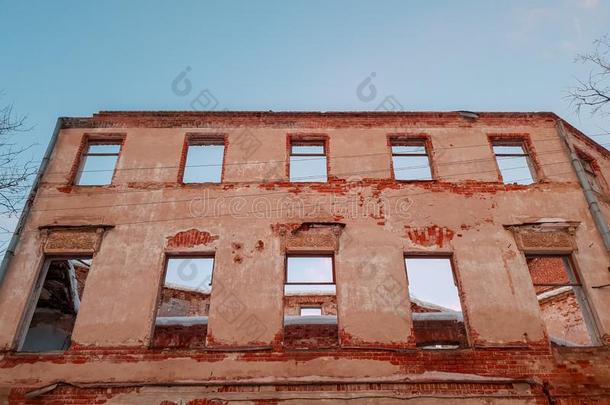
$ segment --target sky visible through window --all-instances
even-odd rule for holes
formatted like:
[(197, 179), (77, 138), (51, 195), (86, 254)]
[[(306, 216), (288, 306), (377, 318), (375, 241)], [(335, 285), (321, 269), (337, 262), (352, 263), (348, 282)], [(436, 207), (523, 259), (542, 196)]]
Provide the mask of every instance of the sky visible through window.
[(320, 316), (322, 315), (322, 311), (321, 307), (303, 307), (301, 308), (300, 309), (300, 316)]
[(111, 184), (115, 169), (118, 159), (118, 155), (121, 147), (120, 144), (89, 144), (86, 153), (82, 156), (83, 161), (77, 177), (77, 185), (106, 185)]
[(167, 268), (164, 286), (174, 288), (197, 291), (207, 293), (211, 293), (211, 284), (214, 259), (210, 257), (204, 258), (169, 258), (167, 262)]
[(526, 185), (534, 183), (534, 178), (531, 169), (529, 159), (523, 146), (517, 145), (494, 145), (493, 149), (496, 156), (496, 160), (502, 176), (503, 182), (506, 184), (513, 184), (513, 183)]
[[(310, 292), (331, 293), (335, 293), (335, 284), (315, 284), (318, 283), (333, 283), (333, 268), (332, 257), (287, 257), (287, 276), (285, 288), (285, 293), (305, 293)], [(291, 285), (290, 283), (300, 283)]]
[(300, 145), (296, 144), (291, 146), (290, 167), (290, 181), (295, 182), (327, 182), (327, 163), (323, 144)]
[(432, 178), (429, 159), (424, 145), (392, 145), (392, 160), (395, 180), (431, 180)]
[(409, 284), (409, 294), (412, 299), (414, 298), (422, 302), (440, 306), (455, 311), (461, 311), (461, 307), (457, 287), (455, 286), (450, 259), (446, 258), (405, 258)]
[(202, 183), (206, 182), (219, 183), (221, 180), (224, 149), (224, 145), (212, 145), (208, 144), (202, 145), (193, 144), (189, 145), (183, 179), (183, 183)]

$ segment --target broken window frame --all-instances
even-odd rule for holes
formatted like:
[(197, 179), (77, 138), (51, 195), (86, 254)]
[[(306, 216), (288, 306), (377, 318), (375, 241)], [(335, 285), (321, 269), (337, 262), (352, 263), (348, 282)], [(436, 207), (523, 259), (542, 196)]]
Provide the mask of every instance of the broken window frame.
[[(536, 166), (527, 141), (526, 139), (515, 138), (509, 139), (497, 138), (491, 137), (491, 147), (498, 174), (498, 178), (503, 184), (508, 185), (516, 184), (523, 185), (528, 185), (537, 183), (539, 179)], [(515, 182), (510, 183), (505, 180), (497, 157), (506, 158), (512, 158), (521, 157), (525, 158), (532, 182), (526, 184)], [(494, 147), (520, 147), (523, 153), (497, 153)]]
[[(188, 185), (207, 184), (220, 184), (224, 182), (224, 176), (225, 158), (227, 150), (227, 143), (225, 135), (186, 134), (182, 163), (179, 173), (179, 183)], [(191, 146), (223, 146), (223, 151), (221, 161), (219, 165), (199, 165), (187, 166), (189, 150)], [(189, 167), (196, 169), (203, 170), (219, 167), (220, 171), (219, 181), (191, 181), (185, 182), (185, 176)]]
[[(391, 157), (391, 169), (392, 177), (395, 181), (402, 182), (416, 182), (433, 181), (437, 178), (432, 164), (431, 151), (429, 138), (420, 136), (416, 137), (389, 136), (389, 142)], [(425, 156), (427, 160), (427, 165), (429, 172), (429, 178), (397, 178), (397, 169), (395, 166), (394, 157), (423, 157)], [(412, 153), (406, 152), (395, 152), (393, 147), (401, 147), (399, 146), (423, 147), (423, 152), (419, 153), (413, 152)]]
[[(593, 347), (601, 345), (599, 330), (596, 318), (589, 302), (588, 294), (581, 280), (580, 272), (572, 254), (568, 253), (525, 253), (527, 271), (531, 279), (531, 273), (528, 262), (529, 259), (542, 258), (561, 258), (564, 265), (565, 274), (570, 281), (569, 283), (546, 283), (536, 284), (531, 280), (534, 290), (538, 287), (571, 287), (578, 302), (589, 337), (591, 341), (591, 345), (577, 345), (573, 347)], [(547, 332), (548, 339), (551, 339), (551, 335)], [(546, 331), (546, 324), (543, 319), (543, 323)], [(539, 294), (535, 293), (536, 301)]]
[[(93, 255), (54, 255), (52, 256), (44, 256), (38, 274), (37, 278), (32, 290), (29, 295), (29, 300), (26, 311), (24, 311), (20, 325), (15, 347), (15, 351), (24, 354), (30, 354), (61, 353), (69, 350), (72, 344), (72, 337), (78, 316), (78, 310), (74, 316), (75, 320), (74, 325), (70, 334), (70, 341), (66, 349), (62, 349), (45, 351), (22, 351), (24, 343), (25, 345), (26, 338), (35, 314), (38, 304), (51, 264), (56, 261), (83, 260), (91, 260), (89, 272), (93, 266)], [(80, 297), (79, 299), (79, 311), (80, 309)], [(82, 292), (84, 294), (85, 285)]]
[[(460, 280), (457, 273), (457, 264), (456, 266), (454, 255), (450, 253), (442, 253), (430, 254), (419, 252), (408, 252), (403, 255), (403, 261), (404, 269), (407, 285), (407, 293), (409, 297), (408, 303), (411, 305), (411, 294), (409, 288), (410, 284), (407, 263), (407, 259), (446, 259), (450, 265), (452, 278), (457, 291), (457, 297), (459, 299), (465, 336), (464, 346), (440, 344), (434, 345), (437, 347), (430, 347), (427, 345), (417, 346), (420, 348), (427, 350), (456, 350), (471, 347), (471, 340), (467, 313), (463, 298), (463, 292)], [(411, 328), (413, 335), (415, 330), (415, 321), (412, 312), (411, 314)], [(458, 346), (456, 347), (438, 347), (440, 346)]]
[[(290, 182), (299, 183), (323, 183), (328, 182), (329, 170), (329, 165), (327, 141), (324, 139), (305, 139), (291, 138), (289, 141), (288, 175)], [(297, 176), (293, 176), (292, 172), (294, 165), (292, 162), (292, 157), (311, 157), (311, 161), (317, 158), (324, 158), (325, 173), (316, 175), (315, 177), (320, 177), (324, 176), (325, 180), (317, 180), (306, 178), (301, 178)], [(322, 147), (322, 153), (316, 153), (294, 152), (294, 146), (295, 147), (304, 146), (313, 146)], [(307, 177), (313, 177), (312, 175)]]
[[(79, 157), (79, 164), (72, 183), (76, 186), (81, 187), (97, 187), (111, 185), (113, 184), (119, 161), (123, 148), (124, 138), (116, 138), (100, 139), (92, 138), (90, 139), (85, 139), (84, 144), (83, 151)], [(116, 158), (112, 172), (110, 182), (102, 184), (81, 184), (82, 177), (83, 173), (86, 173), (85, 168), (87, 160), (90, 156), (95, 157), (116, 156)], [(98, 145), (115, 145), (119, 147), (118, 151), (115, 153), (97, 152), (91, 153), (90, 150), (91, 146), (96, 146)]]

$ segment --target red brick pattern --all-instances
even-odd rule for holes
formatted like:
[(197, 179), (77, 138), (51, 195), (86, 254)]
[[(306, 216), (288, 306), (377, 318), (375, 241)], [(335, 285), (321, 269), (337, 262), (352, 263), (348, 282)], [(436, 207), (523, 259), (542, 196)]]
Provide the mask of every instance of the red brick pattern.
[(171, 326), (156, 326), (155, 328), (152, 347), (156, 348), (165, 349), (179, 348), (188, 349), (195, 349), (205, 347), (205, 343), (207, 331), (207, 325), (197, 325), (189, 326), (173, 325)]
[[(63, 122), (63, 128), (132, 127), (151, 127), (166, 128), (170, 127), (205, 128), (211, 125), (252, 126), (275, 126), (301, 128), (379, 127), (386, 126), (393, 128), (415, 126), (444, 126), (451, 125), (469, 128), (473, 123), (456, 112), (279, 112), (213, 112), (209, 111), (203, 112), (180, 111), (174, 112), (164, 111), (154, 112), (116, 111), (102, 111), (89, 118), (66, 118)], [(480, 112), (477, 123), (483, 122), (488, 124), (516, 126), (520, 124), (535, 125), (553, 125), (558, 118), (554, 113), (548, 113)]]
[[(564, 262), (562, 256), (546, 256), (544, 257), (538, 257), (528, 258), (527, 263), (532, 280), (532, 281), (535, 286), (541, 284), (568, 284), (570, 281), (567, 275)], [(542, 286), (536, 286), (536, 292), (539, 293), (556, 287)]]
[[(590, 348), (556, 348), (552, 350), (546, 345), (519, 348), (474, 348), (458, 350), (426, 350), (416, 349), (395, 351), (387, 350), (350, 350), (337, 348), (333, 350), (276, 351), (245, 352), (237, 357), (235, 361), (249, 361), (274, 364), (285, 361), (287, 366), (316, 359), (328, 359), (371, 360), (389, 363), (400, 367), (401, 372), (407, 374), (419, 374), (432, 370), (439, 372), (474, 374), (484, 377), (501, 377), (520, 380), (527, 379), (534, 388), (541, 390), (543, 383), (556, 404), (589, 403), (610, 403), (610, 347)], [(140, 361), (161, 361), (174, 358), (190, 358), (200, 362), (216, 362), (226, 360), (226, 353), (202, 350), (196, 351), (162, 351), (142, 349), (124, 350), (101, 349), (93, 350), (73, 350), (64, 354), (32, 356), (7, 355), (0, 359), (0, 367), (5, 373), (17, 365), (40, 362), (46, 363), (79, 365), (85, 363), (108, 362), (114, 364), (118, 373), (123, 364)], [(417, 385), (412, 386), (421, 395), (428, 393), (451, 392), (450, 386), (463, 394), (491, 394), (499, 388), (491, 388), (487, 385), (461, 383), (456, 385), (446, 382), (439, 385), (431, 385), (426, 389)], [(52, 402), (56, 392), (68, 395), (62, 390), (41, 396), (40, 400), (27, 402), (23, 400), (23, 394), (30, 390), (25, 387), (13, 388), (10, 404), (71, 403), (65, 402)], [(83, 391), (73, 388), (72, 395), (85, 397), (76, 404), (101, 403), (91, 400), (101, 395), (107, 395), (107, 390), (88, 389)], [(330, 385), (326, 389), (338, 391), (347, 389)], [(167, 385), (172, 385), (169, 375)], [(308, 388), (299, 386), (300, 391)]]
[(452, 230), (445, 227), (440, 227), (436, 225), (424, 227), (415, 227), (405, 226), (406, 235), (414, 244), (427, 247), (434, 246), (442, 247), (448, 244), (453, 238), (456, 233)]
[[(456, 399), (475, 398), (488, 395), (497, 398), (513, 399), (517, 405), (528, 399), (528, 404), (549, 404), (542, 387), (534, 385), (528, 388), (518, 388), (511, 383), (491, 382), (452, 382), (446, 383), (428, 382), (426, 383), (387, 383), (333, 384), (281, 385), (266, 387), (251, 385), (243, 385), (216, 388), (210, 387), (200, 390), (207, 392), (201, 398), (185, 401), (181, 399), (171, 400), (162, 400), (151, 403), (162, 405), (219, 405), (243, 403), (243, 400), (235, 400), (208, 399), (204, 397), (218, 397), (224, 393), (243, 394), (266, 392), (269, 398), (252, 400), (255, 405), (273, 405), (282, 403), (293, 404), (294, 400), (283, 400), (272, 398), (277, 393), (296, 393), (316, 399), (320, 393), (329, 394), (336, 393), (336, 399), (347, 392), (352, 392), (365, 399), (368, 395), (373, 404), (380, 398), (394, 399), (396, 403), (419, 396), (425, 397), (438, 396), (448, 402)], [(123, 401), (130, 394), (136, 397), (141, 393), (141, 387), (133, 388), (111, 388), (105, 389), (62, 386), (29, 402), (23, 399), (24, 390), (14, 390), (11, 396), (11, 404), (39, 404), (43, 403), (58, 404), (85, 404), (96, 403), (101, 404), (123, 393)], [(333, 403), (350, 403), (353, 401), (341, 401), (337, 400)], [(180, 393), (170, 396), (181, 397)]]
[(284, 326), (284, 348), (289, 349), (326, 348), (338, 347), (339, 342), (338, 329), (337, 324), (323, 324), (319, 325), (315, 324), (313, 325), (288, 325)]
[(417, 346), (424, 346), (437, 344), (446, 345), (457, 345), (460, 347), (466, 347), (468, 345), (465, 327), (463, 322), (444, 320), (413, 320), (413, 329)]
[(188, 247), (192, 247), (200, 245), (206, 245), (218, 239), (218, 235), (213, 235), (206, 231), (200, 231), (196, 229), (191, 229), (187, 231), (178, 232), (176, 235), (167, 238), (167, 247), (170, 248)]
[(584, 320), (582, 310), (573, 291), (570, 290), (543, 300), (539, 301), (543, 321), (549, 335), (567, 341), (582, 345), (591, 345), (591, 339)]

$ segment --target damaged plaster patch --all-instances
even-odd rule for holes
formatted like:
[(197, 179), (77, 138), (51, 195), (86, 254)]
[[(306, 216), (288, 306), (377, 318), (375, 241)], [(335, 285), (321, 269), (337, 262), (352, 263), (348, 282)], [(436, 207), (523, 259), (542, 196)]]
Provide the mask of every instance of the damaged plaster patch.
[(179, 232), (173, 236), (167, 238), (167, 248), (192, 247), (200, 245), (206, 245), (218, 239), (218, 235), (213, 235), (206, 231), (200, 231), (196, 229), (190, 229), (190, 230)]
[(415, 227), (405, 226), (405, 231), (406, 235), (414, 244), (427, 247), (434, 246), (442, 247), (447, 244), (453, 239), (455, 232), (447, 227), (440, 227), (436, 225), (421, 227)]

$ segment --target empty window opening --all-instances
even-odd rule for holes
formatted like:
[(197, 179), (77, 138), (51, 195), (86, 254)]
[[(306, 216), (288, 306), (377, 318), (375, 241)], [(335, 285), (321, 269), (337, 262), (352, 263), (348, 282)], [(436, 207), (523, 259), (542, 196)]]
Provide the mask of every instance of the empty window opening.
[(581, 157), (580, 160), (586, 175), (591, 186), (594, 191), (601, 194), (604, 192), (604, 188), (602, 186), (602, 180), (598, 174), (595, 168), (595, 162), (591, 159)]
[(220, 183), (222, 178), (222, 173), (225, 147), (223, 139), (193, 139), (189, 141), (185, 165), (182, 179), (183, 183)]
[(526, 185), (534, 183), (535, 179), (534, 175), (535, 171), (529, 154), (522, 141), (512, 141), (510, 142), (493, 142), (493, 149), (498, 167), (504, 184), (519, 184)]
[(407, 273), (413, 323), (413, 328), (417, 346), (432, 349), (449, 349), (467, 346), (467, 338), (462, 309), (457, 284), (454, 275), (450, 258), (406, 257), (405, 262)]
[(321, 316), (322, 314), (322, 307), (301, 307), (300, 310), (300, 316)]
[(430, 161), (426, 147), (425, 140), (391, 140), (392, 161), (394, 176), (395, 180), (432, 180), (432, 175)]
[(286, 258), (286, 282), (284, 288), (284, 345), (289, 348), (300, 349), (313, 348), (334, 347), (338, 345), (337, 307), (336, 300), (336, 289), (332, 256), (307, 256), (291, 255)]
[(74, 258), (72, 259), (50, 259), (45, 262), (35, 293), (36, 305), (29, 314), (26, 332), (18, 350), (24, 352), (41, 352), (66, 350), (70, 347), (71, 337), (83, 294), (85, 284), (91, 265), (91, 258)]
[(569, 256), (528, 256), (527, 262), (532, 281), (535, 289), (543, 320), (551, 342), (556, 345), (567, 346), (589, 346), (597, 344), (596, 330), (581, 283), (572, 268)]
[(290, 182), (327, 182), (327, 164), (326, 149), (324, 141), (294, 141), (291, 143), (290, 164)]
[(75, 184), (80, 185), (110, 185), (112, 181), (121, 148), (121, 142), (89, 142), (83, 155), (81, 160), (81, 164), (75, 180)]
[(153, 342), (153, 347), (193, 348), (204, 347), (206, 338), (214, 262), (214, 257), (171, 257), (167, 259), (166, 271), (156, 318)]

